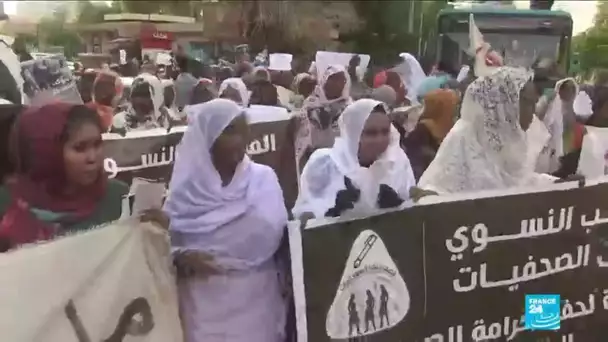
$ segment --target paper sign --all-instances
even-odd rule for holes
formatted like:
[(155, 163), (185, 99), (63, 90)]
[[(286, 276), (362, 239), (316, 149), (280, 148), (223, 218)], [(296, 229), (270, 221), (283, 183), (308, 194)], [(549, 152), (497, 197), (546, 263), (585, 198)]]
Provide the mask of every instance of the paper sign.
[(24, 81), (24, 91), (31, 105), (39, 106), (56, 101), (60, 101), (77, 104), (83, 103), (74, 78), (65, 58), (65, 56), (55, 55), (35, 60), (26, 61), (21, 63), (21, 71)]
[(120, 64), (122, 65), (126, 65), (127, 63), (127, 54), (125, 50), (123, 49), (122, 48), (119, 52), (120, 57)]
[(279, 53), (273, 53), (269, 55), (269, 65), (268, 70), (286, 71), (290, 71), (292, 68), (291, 64), (293, 57), (291, 54)]
[(134, 202), (132, 212), (132, 216), (137, 216), (143, 212), (150, 209), (161, 209), (165, 197), (166, 187), (164, 183), (156, 182), (150, 182), (140, 178), (135, 178), (131, 186), (131, 190), (134, 195)]
[[(341, 65), (348, 68), (350, 61), (355, 54), (347, 53), (343, 53), (323, 51), (317, 51), (316, 55), (315, 64), (317, 72), (317, 77), (320, 78), (328, 67), (332, 65)], [(370, 55), (361, 54), (357, 54), (360, 58), (360, 63), (357, 69), (357, 75), (360, 81), (362, 80), (366, 72), (371, 59)]]

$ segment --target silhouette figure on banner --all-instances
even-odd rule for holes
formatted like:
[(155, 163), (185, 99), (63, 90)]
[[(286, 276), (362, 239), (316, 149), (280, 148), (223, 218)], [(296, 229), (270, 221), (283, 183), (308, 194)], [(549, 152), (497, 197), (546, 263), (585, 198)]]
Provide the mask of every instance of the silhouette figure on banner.
[(380, 295), (380, 306), (379, 311), (380, 325), (380, 329), (384, 326), (383, 322), (385, 318), (386, 320), (387, 327), (390, 323), (388, 313), (388, 304), (389, 296), (385, 286), (384, 285), (380, 285), (381, 294)]
[(365, 320), (366, 328), (365, 332), (368, 332), (370, 327), (370, 321), (371, 323), (374, 331), (376, 330), (375, 319), (374, 315), (375, 299), (372, 294), (373, 293), (369, 290), (366, 291), (367, 296), (366, 303), (365, 316)]
[[(340, 340), (344, 341), (355, 338), (365, 340), (367, 335), (373, 335), (397, 326), (406, 316), (410, 308), (410, 295), (406, 285), (395, 263), (379, 235), (370, 230), (362, 231), (353, 243), (344, 267), (340, 283), (330, 307), (327, 312), (325, 323), (326, 334), (332, 340)], [(388, 277), (372, 270), (376, 269), (378, 265), (382, 265), (385, 270), (394, 276)]]
[(356, 334), (359, 335), (361, 334), (360, 329), (360, 322), (357, 310), (355, 299), (355, 295), (351, 293), (350, 299), (348, 304), (349, 324), (349, 335), (353, 337), (353, 328), (357, 327), (356, 328)]

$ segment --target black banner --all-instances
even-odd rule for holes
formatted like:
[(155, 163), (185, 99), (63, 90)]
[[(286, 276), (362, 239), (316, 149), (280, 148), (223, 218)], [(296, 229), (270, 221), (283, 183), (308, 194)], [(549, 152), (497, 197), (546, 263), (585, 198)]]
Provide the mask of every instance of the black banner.
[[(106, 157), (104, 161), (104, 168), (110, 178), (116, 178), (130, 185), (135, 178), (142, 178), (148, 181), (165, 183), (168, 187), (171, 176), (176, 150), (186, 129), (185, 125), (171, 128), (170, 132), (165, 129), (157, 129), (129, 132), (125, 137), (112, 133), (104, 134), (104, 152)], [(254, 161), (272, 167), (277, 174), (283, 190), (287, 205), (291, 208), (297, 196), (297, 180), (293, 144), (288, 131), (289, 120), (281, 120), (250, 124), (252, 139), (247, 149), (248, 153)]]
[[(608, 266), (608, 232), (608, 210), (605, 198), (608, 193), (608, 183), (583, 188), (441, 203), (415, 207), (370, 218), (306, 228), (301, 233), (301, 241), (289, 241), (301, 247), (300, 254), (292, 248), (292, 269), (294, 280), (303, 279), (304, 291), (294, 285), (300, 342), (346, 340), (375, 342), (380, 341), (466, 342), (477, 341), (608, 342), (608, 329), (604, 328), (608, 312)], [(553, 331), (525, 330), (525, 296), (537, 294), (560, 294), (560, 314), (553, 318), (560, 322), (560, 329)], [(291, 227), (291, 237), (299, 231)]]

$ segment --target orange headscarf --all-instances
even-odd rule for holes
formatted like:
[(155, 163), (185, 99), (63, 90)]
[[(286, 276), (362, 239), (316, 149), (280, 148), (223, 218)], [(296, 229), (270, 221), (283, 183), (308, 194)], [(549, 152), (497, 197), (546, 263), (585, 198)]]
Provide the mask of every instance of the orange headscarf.
[(454, 112), (459, 101), (459, 97), (454, 91), (447, 89), (437, 89), (428, 93), (424, 98), (424, 110), (421, 116), (420, 123), (426, 126), (435, 139), (439, 142), (441, 142), (450, 130), (454, 124)]

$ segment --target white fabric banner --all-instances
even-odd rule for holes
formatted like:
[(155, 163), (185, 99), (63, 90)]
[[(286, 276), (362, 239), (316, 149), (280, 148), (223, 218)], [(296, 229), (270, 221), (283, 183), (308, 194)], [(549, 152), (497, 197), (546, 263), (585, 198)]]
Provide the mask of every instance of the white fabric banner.
[(150, 224), (137, 223), (129, 220), (36, 246), (29, 246), (0, 256), (0, 329), (3, 341), (54, 342), (116, 342), (143, 341), (150, 342), (183, 341), (179, 318), (175, 283), (170, 266), (171, 259), (167, 233)]

